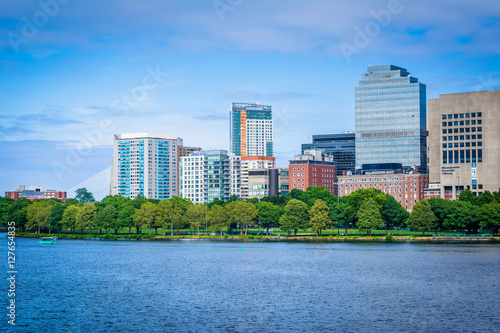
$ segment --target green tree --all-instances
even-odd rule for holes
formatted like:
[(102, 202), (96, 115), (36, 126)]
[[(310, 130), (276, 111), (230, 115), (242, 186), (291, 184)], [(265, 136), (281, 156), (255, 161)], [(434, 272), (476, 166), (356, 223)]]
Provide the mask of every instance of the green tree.
[(472, 192), (468, 189), (466, 189), (461, 192), (458, 199), (459, 201), (468, 202), (472, 204), (476, 203), (475, 202), (475, 199)]
[(309, 210), (307, 204), (299, 200), (295, 199), (291, 199), (285, 207), (284, 212), (280, 219), (280, 226), (281, 230), (288, 231), (294, 230), (294, 236), (296, 236), (298, 229), (306, 230), (309, 222)]
[(323, 230), (328, 228), (332, 226), (332, 221), (329, 215), (330, 209), (326, 203), (326, 202), (320, 199), (316, 199), (316, 200), (310, 211), (310, 225), (312, 230), (318, 232), (320, 237)]
[(62, 219), (64, 212), (66, 208), (66, 204), (65, 204), (61, 202), (55, 202), (51, 207), (50, 213), (49, 216), (49, 222), (48, 226), (49, 230), (60, 230), (62, 226)]
[(83, 235), (84, 229), (89, 229), (90, 234), (94, 224), (95, 215), (97, 214), (97, 206), (93, 203), (85, 203), (79, 210), (76, 216), (75, 223), (75, 229), (81, 231)]
[(452, 203), (451, 201), (440, 198), (431, 198), (427, 200), (431, 207), (431, 208), (437, 219), (437, 229), (441, 230), (444, 226), (445, 221), (447, 217), (450, 213), (451, 208), (452, 210)]
[(494, 199), (494, 196), (488, 191), (486, 191), (477, 197), (476, 198), (475, 202), (477, 206), (481, 207), (483, 205), (488, 203), (492, 203)]
[(116, 226), (117, 214), (116, 210), (114, 206), (110, 204), (106, 206), (98, 211), (95, 217), (95, 226), (100, 229), (100, 233), (102, 234), (102, 229), (108, 230), (109, 233), (109, 229), (115, 229), (115, 233), (117, 233)]
[(258, 217), (261, 223), (261, 226), (266, 229), (266, 234), (269, 235), (269, 228), (274, 225), (279, 223), (279, 218), (283, 215), (284, 211), (282, 207), (273, 204), (269, 202), (262, 201), (257, 205), (258, 211)]
[(258, 217), (258, 211), (254, 204), (249, 202), (237, 201), (229, 202), (225, 207), (229, 223), (237, 223), (240, 227), (240, 234), (244, 233), (243, 232), (243, 228), (245, 227), (245, 235), (247, 232), (248, 226), (253, 224), (254, 220)]
[(125, 203), (120, 209), (118, 212), (117, 223), (116, 221), (117, 227), (118, 228), (128, 228), (128, 234), (131, 234), (131, 228), (134, 227), (134, 222), (132, 218), (132, 217), (136, 210), (130, 201), (129, 203)]
[(329, 203), (333, 198), (333, 197), (328, 189), (326, 189), (322, 186), (309, 186), (306, 191), (302, 193), (301, 198), (300, 200), (304, 202), (310, 207), (312, 207), (315, 203), (317, 199), (322, 199), (325, 203)]
[(33, 202), (26, 198), (22, 197), (16, 200), (11, 204), (8, 216), (8, 221), (14, 221), (17, 228), (24, 230), (27, 222), (27, 209)]
[(170, 199), (168, 200), (163, 200), (159, 203), (157, 217), (158, 221), (158, 225), (161, 225), (164, 229), (171, 228), (171, 236), (173, 236), (173, 232), (174, 228), (179, 228), (183, 225), (185, 221), (185, 217), (184, 212), (178, 201)]
[(408, 226), (413, 230), (422, 231), (425, 237), (425, 231), (428, 230), (435, 229), (437, 226), (437, 219), (432, 210), (430, 205), (427, 200), (419, 200), (413, 207), (412, 211), (408, 220)]
[(450, 230), (464, 230), (466, 229), (470, 232), (476, 232), (479, 227), (479, 221), (480, 223), (479, 214), (479, 207), (474, 205), (469, 202), (463, 201), (450, 201), (449, 204), (451, 208), (448, 213), (443, 224), (443, 228)]
[(76, 199), (84, 204), (91, 203), (95, 202), (95, 199), (92, 193), (90, 192), (84, 187), (85, 188), (80, 188), (75, 191), (76, 195)]
[(500, 226), (500, 203), (495, 202), (493, 203), (487, 203), (480, 207), (480, 226), (491, 230), (492, 234), (498, 233)]
[(71, 231), (75, 228), (76, 222), (76, 217), (81, 207), (77, 205), (69, 205), (65, 210), (62, 217), (61, 222), (62, 227), (70, 230)]
[(405, 223), (409, 216), (409, 214), (406, 209), (403, 208), (402, 205), (398, 203), (394, 197), (387, 195), (385, 200), (382, 204), (382, 217), (385, 222), (386, 227), (390, 230), (396, 227), (402, 227)]
[(371, 231), (385, 226), (384, 220), (382, 219), (382, 215), (380, 211), (380, 207), (377, 203), (374, 198), (370, 198), (364, 202), (360, 207), (358, 214), (358, 218), (357, 225), (359, 229), (363, 231), (366, 230), (371, 237)]
[(186, 215), (190, 225), (191, 230), (192, 229), (197, 229), (198, 231), (198, 237), (200, 234), (200, 229), (207, 221), (207, 214), (208, 210), (206, 206), (201, 204), (197, 204), (189, 207), (187, 211), (187, 215)]
[(140, 228), (144, 226), (147, 226), (149, 230), (149, 235), (151, 235), (151, 228), (154, 223), (157, 216), (157, 206), (150, 202), (146, 202), (142, 204), (140, 209), (136, 210), (132, 217), (133, 220), (137, 228)]
[(220, 230), (220, 234), (222, 237), (222, 232), (224, 228), (228, 228), (230, 224), (230, 221), (227, 215), (227, 213), (224, 207), (217, 205), (213, 205), (208, 212), (207, 217), (210, 227), (211, 230)]
[(0, 197), (0, 224), (7, 226), (8, 222), (10, 222), (8, 219), (11, 208), (15, 201), (13, 199), (5, 197)]
[(27, 221), (26, 226), (29, 228), (38, 228), (38, 233), (40, 233), (40, 229), (48, 226), (49, 222), (49, 217), (51, 208), (46, 200), (40, 199), (42, 200), (37, 200), (27, 207)]

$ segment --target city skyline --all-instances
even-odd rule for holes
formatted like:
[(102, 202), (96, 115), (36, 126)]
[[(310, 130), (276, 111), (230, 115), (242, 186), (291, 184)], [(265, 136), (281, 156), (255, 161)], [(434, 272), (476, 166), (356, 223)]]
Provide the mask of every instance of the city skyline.
[(125, 2), (98, 3), (55, 1), (41, 2), (52, 6), (41, 6), (36, 0), (1, 4), (0, 27), (4, 36), (0, 43), (4, 55), (0, 85), (4, 102), (0, 110), (0, 149), (2, 177), (0, 191), (14, 190), (17, 185), (41, 185), (45, 188), (65, 190), (109, 167), (114, 134), (144, 132), (166, 133), (183, 138), (186, 145), (207, 148), (228, 149), (229, 108), (233, 102), (256, 102), (273, 107), (274, 133), (274, 154), (279, 168), (300, 151), (300, 145), (316, 134), (328, 134), (354, 130), (354, 90), (367, 65), (391, 64), (405, 68), (427, 85), (427, 100), (437, 98), (441, 94), (498, 89), (500, 80), (498, 44), (500, 5), (495, 1), (421, 3), (405, 1), (350, 2), (260, 1), (220, 2), (226, 5), (218, 8), (213, 1)]

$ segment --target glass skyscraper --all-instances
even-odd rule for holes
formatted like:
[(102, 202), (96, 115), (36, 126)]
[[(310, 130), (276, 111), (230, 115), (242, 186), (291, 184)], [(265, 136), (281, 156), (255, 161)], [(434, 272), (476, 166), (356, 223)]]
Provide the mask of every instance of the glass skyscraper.
[(271, 106), (260, 105), (256, 103), (252, 104), (248, 103), (233, 103), (230, 113), (230, 153), (240, 156), (273, 156), (273, 132), (272, 113)]
[(419, 83), (417, 78), (411, 76), (406, 69), (391, 65), (380, 65), (378, 66), (369, 66), (355, 91), (355, 141), (356, 169), (361, 169), (364, 165), (371, 164), (372, 170), (376, 165), (389, 164), (400, 164), (405, 168), (418, 168), (418, 173), (427, 173), (426, 130), (426, 84)]

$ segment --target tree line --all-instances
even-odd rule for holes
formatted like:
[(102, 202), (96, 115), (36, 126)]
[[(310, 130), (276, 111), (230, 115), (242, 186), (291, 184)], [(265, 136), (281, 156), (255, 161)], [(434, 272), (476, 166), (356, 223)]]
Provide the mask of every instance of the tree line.
[(208, 204), (194, 204), (189, 200), (176, 197), (167, 200), (147, 199), (140, 195), (133, 199), (117, 196), (108, 196), (99, 202), (95, 201), (91, 193), (84, 188), (78, 189), (76, 198), (63, 202), (57, 199), (31, 201), (25, 198), (14, 200), (7, 198), (0, 198), (0, 220), (4, 226), (10, 221), (15, 221), (17, 229), (55, 232), (65, 230), (72, 232), (106, 232), (122, 230), (139, 233), (141, 229), (147, 228), (150, 234), (160, 228), (167, 234), (173, 235), (183, 229), (199, 230), (208, 229), (223, 234), (223, 230), (239, 229), (240, 234), (247, 233), (248, 228), (259, 226), (269, 233), (269, 228), (278, 227), (283, 231), (295, 234), (300, 230), (311, 230), (321, 235), (323, 231), (335, 228), (340, 232), (347, 234), (349, 228), (356, 228), (370, 235), (372, 230), (381, 229), (393, 230), (406, 227), (423, 232), (432, 230), (477, 233), (480, 228), (487, 228), (497, 233), (500, 226), (500, 191), (491, 193), (487, 191), (475, 198), (469, 190), (463, 191), (455, 202), (436, 198), (416, 202), (410, 215), (393, 197), (375, 189), (360, 189), (347, 196), (338, 198), (321, 186), (309, 187), (305, 192), (294, 188), (289, 194), (282, 196), (270, 196), (241, 201), (239, 197), (233, 196), (227, 201), (216, 200)]

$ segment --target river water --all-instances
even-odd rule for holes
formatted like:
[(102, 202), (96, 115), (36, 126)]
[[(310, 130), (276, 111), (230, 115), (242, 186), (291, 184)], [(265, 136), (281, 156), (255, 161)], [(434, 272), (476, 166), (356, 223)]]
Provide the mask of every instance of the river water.
[[(16, 331), (23, 332), (500, 332), (500, 246), (488, 244), (442, 244), (386, 243), (243, 242), (202, 240), (142, 241), (60, 240), (58, 245), (38, 245), (36, 239), (16, 238), (17, 275), (16, 286)], [(1, 252), (7, 266), (7, 239), (1, 234)], [(3, 313), (0, 328), (13, 329), (7, 322), (8, 318)], [(6, 306), (8, 285), (4, 282), (2, 309)]]

